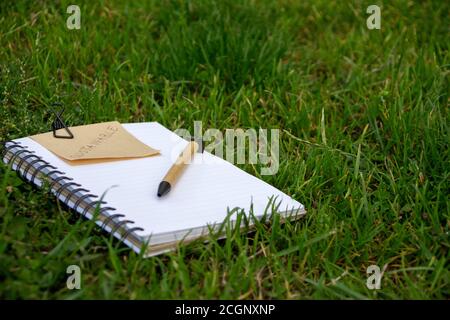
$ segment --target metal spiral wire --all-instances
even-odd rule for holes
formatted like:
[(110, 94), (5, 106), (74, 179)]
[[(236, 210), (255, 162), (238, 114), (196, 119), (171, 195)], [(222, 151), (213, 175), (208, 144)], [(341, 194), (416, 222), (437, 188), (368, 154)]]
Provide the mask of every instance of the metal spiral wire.
[[(17, 162), (14, 170), (24, 179), (28, 180), (32, 183), (37, 185), (36, 180), (39, 174), (51, 179), (50, 188), (59, 201), (64, 192), (66, 193), (63, 203), (68, 206), (72, 198), (77, 199), (71, 209), (77, 211), (83, 202), (87, 203), (81, 213), (84, 217), (89, 212), (99, 206), (99, 215), (106, 217), (100, 226), (104, 229), (111, 227), (111, 234), (114, 234), (122, 228), (126, 231), (120, 235), (120, 240), (124, 241), (132, 234), (136, 231), (142, 231), (145, 229), (138, 227), (130, 227), (126, 226), (135, 223), (131, 220), (119, 220), (126, 216), (120, 213), (112, 214), (109, 211), (116, 211), (116, 208), (104, 206), (107, 202), (100, 200), (93, 200), (99, 196), (89, 193), (90, 191), (84, 188), (79, 184), (73, 181), (71, 177), (65, 176), (65, 173), (59, 170), (41, 157), (36, 155), (34, 151), (30, 151), (27, 146), (23, 146), (18, 142), (11, 141), (1, 142), (0, 150), (1, 161), (12, 167)], [(5, 161), (5, 158), (8, 153), (12, 154), (10, 158)], [(30, 169), (34, 169), (29, 179), (28, 176)], [(44, 169), (52, 169), (45, 172)], [(77, 187), (70, 190), (69, 187)], [(88, 202), (88, 198), (92, 200)], [(76, 195), (79, 192), (80, 196)]]

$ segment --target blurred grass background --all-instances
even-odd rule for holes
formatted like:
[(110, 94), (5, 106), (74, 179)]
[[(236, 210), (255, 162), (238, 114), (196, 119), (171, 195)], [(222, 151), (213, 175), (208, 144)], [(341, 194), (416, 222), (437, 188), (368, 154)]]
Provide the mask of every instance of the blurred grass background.
[[(291, 0), (157, 1), (1, 1), (0, 5), (0, 140), (16, 138), (49, 130), (49, 104), (58, 100), (66, 105), (65, 120), (72, 125), (114, 120), (125, 122), (157, 121), (171, 129), (182, 127), (193, 130), (193, 121), (203, 120), (203, 128), (280, 128), (280, 168), (276, 176), (260, 176), (258, 166), (240, 166), (304, 203), (309, 213), (302, 221), (260, 226), (252, 235), (236, 234), (223, 241), (198, 242), (168, 254), (144, 260), (88, 222), (67, 211), (49, 195), (26, 184), (4, 166), (0, 167), (0, 298), (231, 298), (315, 299), (320, 298), (444, 298), (449, 296), (449, 152), (448, 148), (449, 4), (444, 1), (295, 1)], [(388, 265), (379, 291), (366, 288), (366, 269), (370, 264)], [(82, 290), (71, 291), (66, 288), (66, 268), (75, 263), (82, 269)], [(366, 8), (373, 3), (381, 6), (381, 30), (366, 29)], [(66, 29), (66, 7), (72, 3), (81, 7), (81, 30)]]

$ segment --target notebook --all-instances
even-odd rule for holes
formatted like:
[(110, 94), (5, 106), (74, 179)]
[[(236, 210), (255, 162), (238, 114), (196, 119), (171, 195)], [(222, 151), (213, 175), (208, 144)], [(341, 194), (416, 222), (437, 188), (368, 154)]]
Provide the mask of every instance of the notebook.
[(271, 214), (280, 214), (282, 218), (297, 218), (305, 213), (304, 206), (281, 191), (226, 161), (208, 152), (195, 154), (192, 162), (167, 197), (158, 198), (156, 192), (160, 181), (176, 159), (172, 155), (182, 151), (188, 142), (157, 122), (123, 124), (124, 128), (142, 142), (161, 151), (159, 156), (101, 162), (83, 165), (71, 165), (28, 137), (5, 142), (2, 157), (3, 162), (7, 163), (25, 179), (39, 187), (46, 185), (56, 197), (60, 201), (76, 212), (90, 219), (94, 219), (98, 225), (122, 241), (138, 253), (143, 252), (146, 257), (157, 255), (175, 249), (179, 245), (202, 237), (207, 240), (209, 232), (220, 232), (224, 222), (236, 222), (237, 212), (258, 219)]

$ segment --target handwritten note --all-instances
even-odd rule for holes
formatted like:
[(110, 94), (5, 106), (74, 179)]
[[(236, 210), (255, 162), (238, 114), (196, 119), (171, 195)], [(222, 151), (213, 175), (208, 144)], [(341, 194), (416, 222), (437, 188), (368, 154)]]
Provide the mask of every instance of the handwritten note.
[(154, 149), (138, 140), (125, 129), (122, 126), (118, 121), (108, 122), (82, 126), (70, 127), (75, 139), (60, 139), (53, 137), (53, 133), (51, 132), (31, 136), (31, 138), (55, 154), (64, 159), (72, 161), (79, 160), (105, 159), (132, 158), (145, 157), (159, 154), (159, 151)]

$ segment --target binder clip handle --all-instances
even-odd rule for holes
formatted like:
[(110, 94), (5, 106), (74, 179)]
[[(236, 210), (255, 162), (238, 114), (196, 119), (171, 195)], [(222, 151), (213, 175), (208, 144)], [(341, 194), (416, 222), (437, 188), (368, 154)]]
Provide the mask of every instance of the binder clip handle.
[[(74, 137), (73, 133), (72, 133), (63, 120), (62, 115), (65, 109), (61, 103), (54, 103), (53, 102), (52, 107), (61, 107), (60, 110), (56, 110), (55, 108), (51, 108), (52, 113), (53, 112), (55, 116), (55, 120), (52, 122), (51, 127), (53, 132), (53, 136), (56, 138), (67, 139), (73, 139)], [(62, 135), (57, 133), (57, 130), (61, 130), (59, 129), (64, 129), (67, 135)]]

